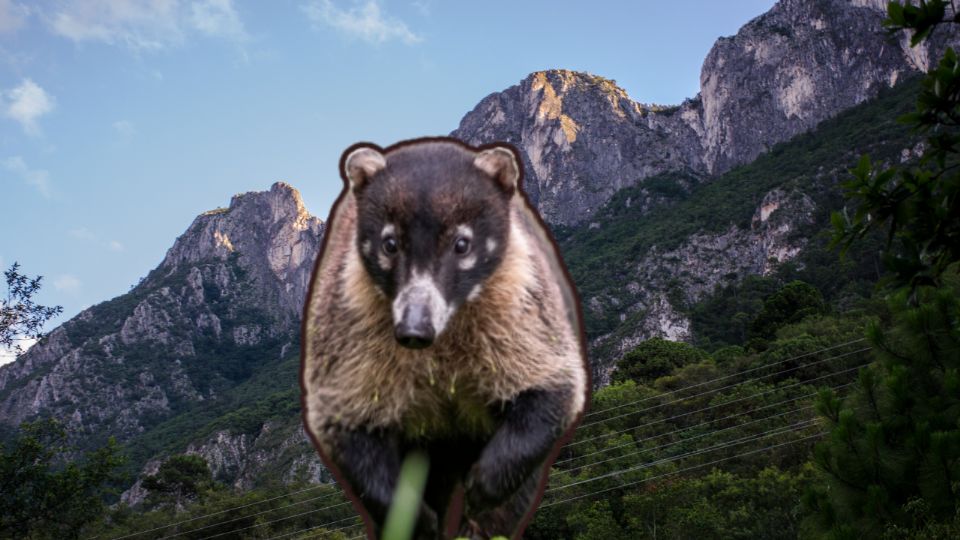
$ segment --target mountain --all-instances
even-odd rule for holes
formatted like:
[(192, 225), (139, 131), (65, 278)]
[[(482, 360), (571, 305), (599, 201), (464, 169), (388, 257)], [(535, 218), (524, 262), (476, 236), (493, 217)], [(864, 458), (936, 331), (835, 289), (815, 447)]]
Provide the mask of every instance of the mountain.
[(614, 81), (582, 73), (556, 69), (532, 74), (515, 86), (484, 98), (462, 121), (453, 135), (474, 144), (503, 140), (514, 143), (521, 150), (526, 168), (525, 187), (549, 223), (570, 226), (590, 221), (616, 192), (653, 176), (670, 171), (686, 173), (689, 182), (703, 181), (750, 161), (774, 145), (810, 129), (843, 110), (871, 98), (911, 73), (927, 69), (935, 52), (924, 46), (910, 48), (905, 36), (889, 37), (882, 27), (886, 3), (881, 1), (817, 0), (782, 0), (766, 13), (745, 24), (735, 36), (719, 39), (706, 57), (701, 72), (699, 94), (677, 106), (667, 107), (641, 104), (631, 99)]
[[(228, 206), (200, 214), (170, 248), (160, 265), (126, 294), (91, 307), (58, 328), (12, 364), (0, 368), (0, 422), (10, 427), (39, 416), (62, 418), (84, 446), (97, 446), (110, 435), (122, 442), (137, 440), (141, 448), (154, 438), (166, 443), (176, 439), (181, 444), (195, 442), (207, 419), (238, 412), (245, 404), (243, 392), (280, 366), (289, 368), (299, 354), (299, 320), (312, 268), (324, 228), (321, 220), (308, 214), (298, 192), (288, 184), (276, 183), (267, 191), (235, 195)], [(283, 385), (292, 397), (298, 391), (295, 368), (286, 370)], [(252, 439), (240, 445), (247, 451), (253, 446)], [(161, 443), (154, 450), (165, 450)]]
[[(704, 62), (700, 94), (673, 108), (636, 103), (610, 79), (558, 69), (531, 74), (518, 85), (484, 98), (452, 134), (475, 144), (506, 139), (522, 149), (527, 191), (553, 227), (583, 300), (596, 383), (606, 382), (614, 360), (642, 340), (656, 336), (685, 340), (702, 340), (697, 311), (726, 288), (754, 276), (785, 277), (831, 271), (816, 259), (827, 214), (838, 204), (837, 184), (862, 151), (888, 161), (911, 159), (915, 139), (893, 120), (912, 106), (917, 86), (912, 74), (929, 64), (934, 51), (908, 49), (900, 38), (888, 39), (881, 29), (881, 2), (826, 0), (783, 0), (767, 13), (746, 24), (735, 37), (719, 39)], [(328, 478), (300, 427), (297, 379), (299, 320), (310, 272), (325, 227), (307, 212), (295, 188), (279, 182), (266, 191), (235, 195), (227, 207), (200, 214), (169, 250), (160, 265), (128, 293), (89, 308), (56, 329), (14, 363), (0, 367), (0, 433), (14, 429), (19, 422), (49, 415), (65, 420), (81, 447), (93, 448), (115, 435), (131, 457), (130, 471), (140, 474), (155, 470), (163, 456), (188, 450), (206, 457), (218, 479), (246, 489), (266, 479)], [(137, 484), (124, 497), (134, 503), (144, 495)]]

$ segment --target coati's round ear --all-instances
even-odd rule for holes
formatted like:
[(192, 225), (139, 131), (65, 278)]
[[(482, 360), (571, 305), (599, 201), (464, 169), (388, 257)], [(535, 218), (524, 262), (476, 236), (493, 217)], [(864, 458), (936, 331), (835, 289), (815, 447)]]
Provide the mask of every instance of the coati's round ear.
[(362, 189), (375, 174), (386, 167), (386, 163), (382, 149), (375, 145), (368, 143), (358, 143), (345, 150), (340, 161), (341, 176), (355, 192)]
[(498, 144), (479, 152), (473, 162), (474, 166), (497, 181), (498, 185), (506, 192), (512, 194), (518, 187), (520, 180), (520, 160), (516, 150), (512, 146)]

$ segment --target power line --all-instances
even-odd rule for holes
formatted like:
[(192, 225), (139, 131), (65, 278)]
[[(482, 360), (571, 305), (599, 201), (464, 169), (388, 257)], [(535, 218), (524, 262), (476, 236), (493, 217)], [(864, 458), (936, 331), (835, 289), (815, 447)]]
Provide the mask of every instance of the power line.
[[(358, 525), (362, 525), (362, 520), (359, 522), (354, 524), (350, 524), (336, 528), (325, 531), (319, 531), (323, 534), (329, 534), (338, 531), (354, 527)], [(360, 520), (360, 516), (355, 516), (356, 519)], [(364, 534), (359, 537), (366, 536)]]
[(699, 434), (693, 437), (685, 439), (681, 439), (650, 448), (644, 448), (600, 461), (594, 461), (585, 463), (581, 465), (577, 465), (576, 468), (594, 466), (639, 454), (643, 454), (696, 440), (701, 438), (731, 430), (743, 428), (745, 426), (756, 423), (814, 408), (813, 404), (807, 406), (795, 409), (767, 417), (753, 420), (749, 422)]
[[(224, 525), (256, 516), (277, 511), (322, 499), (329, 498), (329, 494), (297, 502), (280, 507), (242, 516), (229, 520), (208, 525), (187, 531), (180, 532), (175, 534), (163, 537), (158, 540), (165, 540), (179, 536), (215, 527)], [(340, 507), (351, 503), (347, 501), (313, 510), (317, 512)]]
[[(562, 465), (577, 460), (629, 446), (635, 446), (642, 443), (705, 426), (714, 423), (719, 422), (754, 413), (762, 410), (779, 406), (788, 403), (815, 396), (818, 392), (815, 392), (765, 405), (749, 411), (745, 411), (729, 415), (725, 417), (704, 421), (695, 425), (676, 429), (672, 431), (639, 439), (626, 443), (611, 447), (609, 447), (578, 456), (575, 456), (554, 462), (553, 466)], [(610, 436), (622, 434), (636, 429), (641, 426), (627, 429), (608, 434)], [(852, 385), (856, 383), (847, 383), (829, 388), (835, 391)], [(684, 413), (661, 420), (667, 422), (687, 414), (688, 413)]]
[(726, 461), (774, 449), (780, 447), (805, 441), (811, 439), (819, 437), (827, 433), (825, 430), (816, 434), (791, 441), (785, 442), (759, 449), (719, 459), (709, 462), (673, 471), (652, 477), (630, 482), (617, 486), (548, 503), (540, 506), (542, 508), (553, 506), (615, 490), (655, 480), (668, 476), (678, 474), (705, 467)]
[[(669, 395), (686, 390), (710, 384), (716, 382), (748, 373), (764, 369), (780, 364), (803, 358), (863, 341), (867, 338), (860, 338), (858, 339), (835, 345), (793, 357), (749, 369), (692, 385), (651, 396), (632, 402), (618, 405), (603, 409), (589, 412), (583, 417), (585, 418), (606, 412)], [(756, 380), (755, 377), (749, 380)]]
[[(135, 536), (152, 532), (178, 525), (195, 521), (204, 518), (267, 503), (279, 499), (302, 493), (311, 491), (327, 487), (335, 486), (335, 484), (322, 484), (291, 492), (267, 499), (202, 515), (165, 525), (113, 538), (112, 540), (121, 540)], [(335, 492), (324, 497), (328, 498), (343, 492)]]
[[(346, 518), (309, 527), (280, 535), (271, 537), (266, 540), (278, 540), (289, 537), (326, 527), (350, 519), (355, 519), (359, 520), (361, 516), (351, 516)], [(354, 524), (348, 524), (348, 525), (329, 530), (319, 531), (320, 532), (329, 533), (355, 526)], [(360, 535), (361, 539), (364, 535)]]
[[(820, 419), (810, 419), (794, 423), (789, 426), (783, 426), (758, 434), (752, 434), (731, 441), (727, 441), (713, 446), (677, 455), (621, 470), (547, 489), (545, 493), (583, 484), (621, 474), (649, 468), (669, 462), (742, 444), (756, 441), (776, 435), (799, 431), (816, 423)], [(324, 524), (279, 536), (273, 537), (269, 540), (276, 540), (323, 527), (330, 524)], [(809, 406), (787, 412), (791, 413), (810, 408)], [(783, 414), (771, 416), (763, 419), (772, 418)], [(687, 441), (687, 440), (671, 443), (676, 444)], [(644, 452), (654, 450), (645, 448)], [(363, 534), (356, 538), (363, 538)], [(616, 459), (627, 456), (620, 456)]]
[(680, 459), (713, 451), (769, 437), (775, 435), (801, 430), (819, 421), (818, 417), (796, 423), (790, 426), (778, 428), (759, 434), (752, 434), (733, 441), (729, 441), (705, 448), (670, 457), (657, 460), (581, 480), (548, 488), (545, 492), (546, 493), (611, 477), (626, 473), (645, 469)]
[[(808, 353), (710, 380), (645, 398), (632, 402), (618, 405), (605, 409), (590, 412), (585, 417), (591, 416), (618, 409), (710, 384), (781, 364), (863, 341), (864, 337)], [(643, 409), (581, 425), (580, 428), (596, 425), (609, 421), (659, 408), (664, 406), (717, 392), (750, 382), (785, 373), (831, 360), (869, 350), (869, 348), (863, 348), (815, 362), (750, 379), (709, 391), (689, 396)], [(121, 540), (135, 536), (165, 529), (174, 526), (192, 522), (201, 519), (262, 504), (290, 496), (330, 486), (330, 484), (324, 484), (292, 492), (275, 497), (203, 515), (142, 531), (137, 532), (114, 538), (114, 540)], [(164, 537), (165, 539), (230, 523), (258, 515), (280, 510), (308, 502), (329, 498), (343, 492), (336, 492), (277, 508), (259, 512), (237, 518)], [(613, 433), (578, 441), (567, 446), (572, 446), (598, 439), (666, 421), (691, 414), (742, 401), (748, 398), (742, 398), (684, 414)], [(851, 371), (862, 366), (857, 367), (809, 380), (782, 387), (780, 389), (787, 388), (801, 384), (812, 382), (828, 377)], [(349, 503), (340, 504), (318, 509), (258, 525), (264, 525), (335, 507), (342, 506)], [(619, 447), (615, 447), (568, 459), (556, 463), (562, 463), (611, 450)], [(776, 417), (783, 414), (749, 422), (740, 426)], [(758, 397), (779, 389), (753, 395), (748, 397)], [(651, 449), (641, 450), (644, 452), (671, 445), (663, 445)], [(735, 414), (719, 420), (727, 419), (747, 413)], [(779, 403), (794, 401), (802, 398), (793, 398)], [(647, 440), (670, 434), (669, 433), (642, 440)], [(715, 421), (712, 421), (698, 424), (698, 427)], [(715, 432), (710, 432), (693, 438), (698, 438)], [(686, 430), (693, 427), (674, 431), (670, 433)], [(732, 428), (725, 428), (716, 432), (723, 431)], [(215, 535), (206, 538), (213, 538), (221, 535)], [(642, 441), (636, 441), (632, 444), (636, 444)], [(602, 463), (610, 460), (592, 463)], [(847, 385), (841, 385), (836, 389)], [(772, 406), (768, 405), (760, 409)], [(592, 465), (588, 463), (583, 466)]]
[(867, 347), (816, 361), (810, 363), (754, 378), (749, 379), (725, 386), (659, 404), (649, 407), (637, 410), (607, 418), (586, 423), (577, 428), (580, 429), (628, 416), (645, 412), (666, 406), (711, 394), (765, 378), (790, 372), (854, 354), (871, 350)]
[(778, 387), (762, 392), (692, 411), (676, 415), (667, 419), (662, 419), (650, 422), (616, 433), (603, 434), (588, 438), (579, 440), (567, 445), (568, 448), (596, 440), (610, 437), (616, 434), (635, 429), (652, 426), (669, 420), (707, 411), (720, 407), (758, 397), (801, 385), (807, 384), (831, 377), (851, 372), (869, 364), (868, 362), (856, 366), (818, 377)]
[[(323, 510), (322, 508), (300, 513), (261, 523), (212, 535), (201, 538), (200, 540), (205, 540), (239, 532), (242, 531), (257, 528), (302, 516), (310, 514)], [(350, 518), (345, 518), (338, 521), (343, 521)]]

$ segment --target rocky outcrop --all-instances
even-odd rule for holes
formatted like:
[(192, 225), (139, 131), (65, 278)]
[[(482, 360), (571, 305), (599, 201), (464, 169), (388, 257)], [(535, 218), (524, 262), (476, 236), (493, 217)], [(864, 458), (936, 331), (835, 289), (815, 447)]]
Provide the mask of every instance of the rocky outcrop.
[[(269, 420), (254, 434), (238, 433), (228, 430), (219, 430), (203, 440), (190, 443), (182, 453), (201, 456), (206, 460), (214, 479), (243, 491), (249, 490), (268, 477), (284, 483), (303, 482), (314, 483), (335, 481), (320, 460), (297, 417), (292, 420)], [(156, 473), (164, 458), (158, 457), (149, 461), (142, 469), (139, 479), (121, 495), (121, 501), (133, 506), (143, 502), (148, 494), (142, 486), (142, 478)]]
[(801, 192), (775, 189), (762, 198), (748, 227), (731, 226), (721, 234), (696, 234), (674, 249), (662, 249), (655, 246), (626, 270), (626, 285), (623, 289), (584, 299), (584, 309), (602, 317), (608, 310), (618, 314), (621, 322), (630, 320), (631, 324), (622, 324), (615, 332), (599, 337), (590, 344), (594, 354), (594, 383), (607, 384), (612, 364), (607, 360), (620, 357), (642, 341), (654, 337), (663, 337), (673, 340), (686, 340), (690, 339), (690, 322), (679, 307), (692, 305), (714, 291), (716, 287), (749, 275), (768, 275), (780, 264), (794, 258), (805, 246), (808, 239), (796, 234), (797, 230), (813, 222), (815, 206), (811, 198)]
[[(242, 269), (253, 274), (248, 278), (268, 285), (267, 294), (276, 295), (276, 315), (284, 317), (287, 322), (295, 322), (299, 318), (319, 244), (322, 222), (306, 211), (299, 193), (289, 184), (277, 182), (266, 192), (251, 192), (233, 196), (229, 207), (207, 212), (199, 216), (168, 252), (158, 270), (167, 276), (199, 262), (214, 260), (225, 262), (233, 255), (242, 254), (238, 261)], [(222, 287), (229, 278), (225, 265), (219, 265), (216, 273), (210, 275), (214, 286)], [(198, 286), (201, 275), (198, 270), (190, 270), (195, 299), (202, 292)]]
[(664, 171), (684, 171), (707, 179), (753, 159), (772, 146), (814, 127), (821, 121), (870, 98), (910, 74), (927, 69), (935, 53), (926, 46), (911, 48), (905, 35), (890, 37), (882, 27), (886, 2), (867, 0), (781, 0), (768, 12), (744, 25), (735, 36), (718, 40), (702, 64), (700, 94), (672, 108), (637, 103), (612, 81), (584, 73), (556, 70), (533, 73), (517, 85), (486, 97), (467, 115), (452, 134), (476, 145), (499, 140), (514, 143), (522, 151), (526, 172), (525, 187), (548, 223), (570, 225), (586, 222), (617, 190)]

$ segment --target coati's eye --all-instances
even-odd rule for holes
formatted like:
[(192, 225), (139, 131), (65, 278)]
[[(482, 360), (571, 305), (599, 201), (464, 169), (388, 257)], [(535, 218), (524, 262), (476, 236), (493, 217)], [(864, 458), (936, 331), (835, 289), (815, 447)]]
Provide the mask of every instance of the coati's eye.
[(396, 254), (398, 250), (398, 245), (396, 239), (392, 236), (387, 236), (382, 239), (382, 248), (384, 252), (390, 255)]
[(462, 236), (455, 241), (454, 248), (455, 253), (462, 255), (467, 253), (470, 249), (470, 239)]

